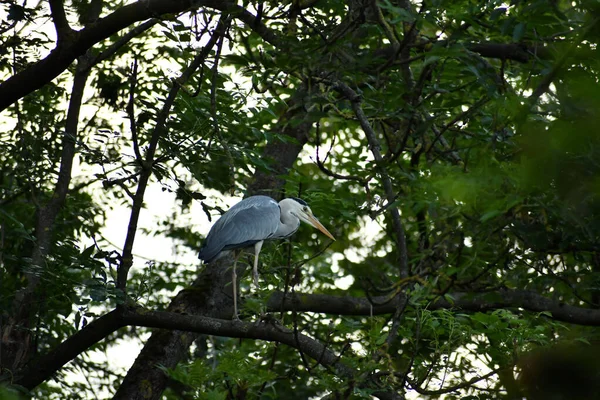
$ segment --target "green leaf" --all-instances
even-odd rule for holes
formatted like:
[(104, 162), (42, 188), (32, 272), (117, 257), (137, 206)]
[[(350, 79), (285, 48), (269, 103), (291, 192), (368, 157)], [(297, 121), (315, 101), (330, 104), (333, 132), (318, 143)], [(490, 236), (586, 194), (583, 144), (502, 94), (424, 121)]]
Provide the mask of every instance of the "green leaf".
[(512, 38), (513, 42), (519, 42), (523, 37), (526, 31), (526, 23), (520, 22), (514, 28)]
[(494, 218), (499, 215), (503, 214), (504, 213), (500, 210), (490, 210), (485, 213), (480, 217), (480, 221), (483, 222), (487, 221)]
[(91, 245), (85, 249), (84, 250), (81, 254), (80, 258), (83, 259), (87, 259), (91, 257), (95, 249), (95, 245)]

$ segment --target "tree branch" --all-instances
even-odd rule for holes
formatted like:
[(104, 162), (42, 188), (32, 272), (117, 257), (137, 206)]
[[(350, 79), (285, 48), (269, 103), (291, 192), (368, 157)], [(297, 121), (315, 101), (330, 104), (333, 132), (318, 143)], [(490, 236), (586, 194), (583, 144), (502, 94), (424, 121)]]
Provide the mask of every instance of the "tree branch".
[[(79, 31), (73, 31), (71, 35), (59, 41), (59, 45), (43, 59), (33, 64), (19, 73), (14, 75), (0, 84), (0, 112), (24, 96), (42, 87), (61, 73), (79, 56), (83, 54), (95, 44), (107, 38), (135, 22), (151, 18), (158, 15), (183, 11), (191, 6), (192, 1), (140, 0), (134, 3), (125, 6)], [(53, 16), (58, 30), (60, 25), (62, 4), (58, 1), (54, 1)]]
[(464, 388), (468, 388), (479, 382), (495, 375), (499, 373), (503, 368), (497, 368), (483, 375), (472, 378), (460, 384), (454, 385), (450, 387), (443, 388), (436, 390), (428, 390), (420, 387), (418, 383), (408, 380), (410, 387), (420, 394), (431, 396), (437, 396), (457, 391)]
[[(392, 204), (395, 199), (394, 191), (391, 180), (383, 165), (383, 157), (380, 152), (381, 146), (375, 132), (371, 126), (366, 115), (362, 109), (360, 96), (346, 84), (338, 80), (333, 83), (332, 87), (349, 100), (352, 108), (366, 136), (371, 151), (374, 157), (377, 169), (381, 177), (388, 203)], [(400, 218), (398, 207), (390, 207), (390, 212), (396, 240), (396, 245), (399, 253), (400, 277), (404, 278), (408, 277), (409, 272), (406, 239), (404, 228)]]
[[(27, 368), (17, 374), (14, 378), (13, 383), (22, 386), (31, 390), (46, 380), (73, 359), (120, 328), (124, 326), (119, 310), (114, 310), (95, 320), (60, 344), (53, 350), (29, 363)], [(7, 379), (9, 377), (3, 376), (0, 381)]]
[[(180, 314), (168, 312), (127, 308), (122, 316), (125, 324), (133, 326), (139, 326), (193, 332), (204, 334), (247, 339), (255, 339), (282, 343), (296, 349), (309, 356), (319, 364), (328, 369), (332, 369), (337, 376), (347, 380), (354, 380), (356, 376), (356, 371), (342, 362), (340, 357), (317, 340), (280, 325), (272, 323), (248, 323), (237, 320), (227, 320)], [(402, 398), (393, 392), (377, 391), (372, 394), (381, 399), (399, 399)]]
[(99, 54), (91, 61), (90, 66), (97, 64), (109, 58), (132, 39), (137, 36), (146, 31), (155, 25), (161, 20), (157, 19), (151, 19), (140, 24), (132, 29)]
[[(552, 319), (573, 324), (587, 326), (600, 326), (600, 310), (573, 306), (543, 296), (533, 291), (521, 290), (501, 289), (496, 291), (476, 294), (461, 292), (449, 293), (443, 298), (439, 298), (431, 303), (429, 309), (460, 309), (473, 312), (484, 312), (504, 308), (521, 308), (530, 312), (549, 312)], [(388, 296), (373, 297), (370, 302), (368, 298), (341, 297), (319, 294), (298, 293), (294, 295), (286, 295), (284, 311), (291, 311), (293, 306), (296, 311), (346, 315), (374, 315), (391, 314), (406, 301), (406, 294), (401, 294), (390, 300)], [(281, 311), (283, 292), (276, 292), (267, 300), (267, 309), (271, 312)]]
[(51, 14), (56, 31), (57, 35), (57, 39), (58, 45), (62, 44), (67, 38), (70, 33), (73, 32), (69, 25), (67, 20), (63, 2), (62, 0), (49, 0)]
[[(463, 46), (468, 50), (474, 52), (485, 58), (489, 58), (515, 61), (521, 63), (527, 63), (534, 57), (545, 59), (551, 58), (551, 53), (547, 48), (540, 45), (534, 45), (530, 46), (520, 43), (502, 43), (482, 41), (478, 43), (467, 43)], [(362, 53), (360, 58), (373, 60), (380, 63), (382, 59), (387, 60), (394, 59), (399, 47), (392, 44), (372, 51)], [(442, 48), (449, 45), (449, 40), (430, 41), (428, 40), (415, 43), (408, 46), (410, 48), (415, 48), (423, 53), (421, 54), (393, 64), (400, 65), (421, 59), (427, 54), (427, 46), (441, 47)], [(368, 67), (372, 67), (372, 64), (367, 63)]]
[(126, 325), (185, 331), (228, 337), (265, 340), (283, 343), (294, 348), (298, 348), (325, 367), (332, 367), (340, 377), (351, 378), (355, 372), (349, 367), (340, 362), (338, 356), (319, 342), (300, 333), (295, 334), (294, 331), (283, 326), (270, 323), (243, 322), (239, 320), (225, 320), (192, 315), (182, 315), (177, 313), (127, 308), (123, 315), (123, 320)]
[(425, 152), (429, 152), (434, 147), (436, 143), (446, 131), (460, 121), (466, 123), (473, 113), (474, 113), (478, 110), (490, 100), (486, 95), (478, 100), (471, 106), (469, 108), (458, 115), (449, 122), (439, 129), (439, 131), (434, 133), (437, 134), (428, 146)]

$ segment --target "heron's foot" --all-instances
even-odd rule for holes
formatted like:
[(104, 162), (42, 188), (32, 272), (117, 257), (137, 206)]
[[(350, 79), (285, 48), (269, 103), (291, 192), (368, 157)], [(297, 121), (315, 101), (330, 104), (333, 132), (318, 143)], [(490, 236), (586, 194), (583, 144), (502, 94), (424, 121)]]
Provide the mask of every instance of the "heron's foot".
[(241, 321), (238, 314), (237, 313), (234, 313), (233, 317), (232, 315), (232, 321), (238, 321), (242, 322)]

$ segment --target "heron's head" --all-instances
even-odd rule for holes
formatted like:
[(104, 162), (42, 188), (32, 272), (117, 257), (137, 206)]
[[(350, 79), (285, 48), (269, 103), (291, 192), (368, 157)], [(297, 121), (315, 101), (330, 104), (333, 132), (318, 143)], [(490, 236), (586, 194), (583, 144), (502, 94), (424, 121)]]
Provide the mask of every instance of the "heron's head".
[(323, 226), (313, 214), (310, 208), (304, 200), (293, 197), (284, 199), (280, 202), (280, 206), (282, 210), (282, 212), (287, 211), (298, 218), (299, 220), (308, 224), (314, 227), (333, 240), (336, 240), (331, 233)]

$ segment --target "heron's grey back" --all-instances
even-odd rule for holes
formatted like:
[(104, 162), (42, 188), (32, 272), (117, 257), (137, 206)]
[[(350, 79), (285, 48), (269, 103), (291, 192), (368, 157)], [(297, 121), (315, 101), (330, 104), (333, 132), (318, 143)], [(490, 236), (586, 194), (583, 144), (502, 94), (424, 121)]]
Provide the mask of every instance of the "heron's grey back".
[(221, 251), (246, 247), (262, 240), (268, 239), (277, 231), (280, 221), (280, 213), (279, 206), (275, 200), (266, 196), (252, 196), (241, 201), (228, 210), (212, 227), (200, 251), (199, 258), (209, 264)]

